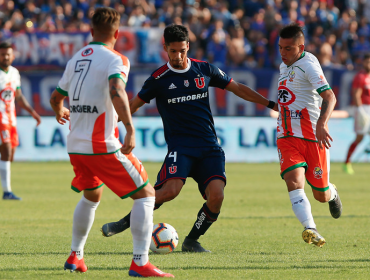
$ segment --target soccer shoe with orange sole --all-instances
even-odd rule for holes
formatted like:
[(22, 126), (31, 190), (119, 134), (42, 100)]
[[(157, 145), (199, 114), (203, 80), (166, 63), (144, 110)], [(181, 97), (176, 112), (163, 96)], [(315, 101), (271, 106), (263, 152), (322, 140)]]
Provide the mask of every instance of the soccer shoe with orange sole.
[(75, 272), (73, 271), (80, 272), (86, 272), (88, 268), (87, 267), (84, 262), (84, 260), (83, 258), (79, 260), (77, 257), (75, 252), (73, 251), (65, 263), (64, 268), (64, 270), (68, 270), (71, 272)]
[(162, 271), (156, 267), (148, 261), (144, 266), (137, 266), (135, 262), (133, 260), (129, 271), (129, 276), (138, 277), (170, 277), (174, 278), (174, 275), (170, 274), (171, 273), (166, 273)]
[(302, 233), (302, 237), (305, 242), (309, 244), (313, 244), (321, 248), (326, 242), (324, 237), (321, 236), (316, 229), (312, 228), (306, 228)]

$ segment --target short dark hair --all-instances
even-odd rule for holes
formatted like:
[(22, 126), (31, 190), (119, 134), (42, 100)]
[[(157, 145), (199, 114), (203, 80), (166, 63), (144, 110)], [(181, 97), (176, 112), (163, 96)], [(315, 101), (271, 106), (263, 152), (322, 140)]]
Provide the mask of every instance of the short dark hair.
[(300, 36), (304, 36), (303, 30), (301, 26), (295, 22), (284, 27), (280, 30), (279, 36), (284, 39), (288, 39), (292, 38), (296, 39), (300, 37)]
[(110, 33), (119, 27), (120, 17), (120, 15), (115, 9), (107, 7), (100, 7), (102, 8), (97, 8), (94, 12), (92, 19), (92, 26), (93, 28), (101, 33)]
[(365, 60), (370, 58), (370, 53), (366, 53), (363, 58)]
[(12, 48), (12, 44), (10, 42), (6, 41), (2, 42), (0, 44), (0, 49), (5, 49)]
[(189, 35), (188, 31), (186, 27), (182, 25), (178, 25), (172, 24), (168, 26), (167, 26), (164, 31), (164, 36), (165, 44), (168, 45), (173, 42), (181, 42), (186, 41), (188, 44), (189, 40)]

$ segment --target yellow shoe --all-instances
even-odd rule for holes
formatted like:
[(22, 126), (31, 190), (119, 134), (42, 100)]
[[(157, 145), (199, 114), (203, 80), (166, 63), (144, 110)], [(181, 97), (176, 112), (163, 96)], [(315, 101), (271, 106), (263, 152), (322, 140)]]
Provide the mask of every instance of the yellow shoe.
[(326, 242), (324, 237), (321, 236), (316, 229), (312, 228), (306, 228), (302, 233), (302, 237), (305, 242), (309, 244), (313, 244), (321, 248)]
[(343, 166), (343, 171), (348, 174), (353, 175), (354, 173), (354, 171), (352, 167), (351, 163), (344, 163)]

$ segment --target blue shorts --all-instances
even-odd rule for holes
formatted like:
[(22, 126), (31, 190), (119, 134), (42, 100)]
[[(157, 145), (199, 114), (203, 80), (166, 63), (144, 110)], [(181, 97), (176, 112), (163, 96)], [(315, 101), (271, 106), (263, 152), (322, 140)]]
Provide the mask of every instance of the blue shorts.
[(209, 182), (215, 179), (222, 179), (226, 184), (225, 161), (225, 155), (222, 148), (213, 146), (214, 147), (203, 147), (199, 148), (183, 147), (176, 147), (168, 152), (160, 171), (159, 171), (154, 188), (159, 189), (163, 184), (163, 183), (170, 179), (182, 179), (185, 184), (185, 182), (187, 177), (192, 177), (198, 184), (198, 188), (204, 199), (206, 199), (205, 190)]

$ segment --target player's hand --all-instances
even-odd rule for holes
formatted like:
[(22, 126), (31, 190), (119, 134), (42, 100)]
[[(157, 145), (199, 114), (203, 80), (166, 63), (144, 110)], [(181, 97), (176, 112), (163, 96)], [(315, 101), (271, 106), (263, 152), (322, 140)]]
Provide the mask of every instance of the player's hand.
[(63, 125), (68, 121), (70, 120), (70, 113), (69, 109), (65, 108), (67, 107), (62, 107), (61, 112), (60, 110), (57, 114), (56, 112), (56, 119), (59, 124)]
[(36, 126), (39, 126), (41, 122), (41, 118), (37, 112), (33, 110), (31, 113), (31, 115), (37, 122)]
[(334, 141), (333, 140), (329, 133), (328, 127), (325, 125), (319, 120), (317, 123), (316, 130), (316, 137), (318, 141), (318, 143), (321, 149), (325, 148), (324, 147), (328, 149), (331, 147), (330, 141)]
[(131, 153), (131, 152), (135, 147), (135, 134), (132, 132), (127, 132), (125, 137), (123, 147), (122, 145), (121, 151), (123, 154), (127, 154)]

